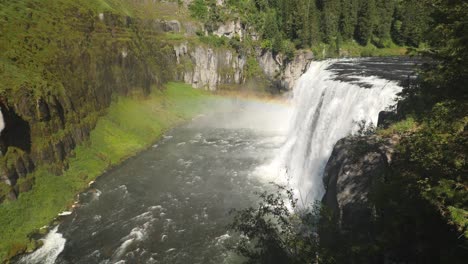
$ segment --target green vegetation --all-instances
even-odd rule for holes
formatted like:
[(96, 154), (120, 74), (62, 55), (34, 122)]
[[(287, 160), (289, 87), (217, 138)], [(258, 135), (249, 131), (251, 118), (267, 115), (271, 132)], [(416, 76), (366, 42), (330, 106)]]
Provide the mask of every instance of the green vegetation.
[[(418, 129), (409, 128), (406, 136), (402, 138), (395, 166), (398, 175), (409, 180), (420, 196), (438, 210), (445, 222), (453, 224), (460, 234), (465, 234), (465, 239), (460, 239), (455, 245), (466, 247), (468, 211), (468, 193), (467, 162), (468, 136), (466, 132), (468, 125), (468, 102), (466, 84), (468, 77), (468, 70), (466, 66), (468, 59), (468, 52), (466, 48), (468, 42), (467, 27), (468, 16), (467, 12), (468, 4), (464, 1), (421, 1), (425, 4), (429, 4), (432, 8), (430, 30), (427, 34), (427, 40), (430, 46), (423, 54), (430, 57), (437, 63), (430, 62), (423, 66), (419, 80), (409, 83), (402, 92), (401, 110), (405, 117), (412, 116), (418, 124)], [(398, 186), (403, 189), (412, 187)]]
[(378, 134), (384, 137), (395, 135), (404, 135), (407, 133), (416, 131), (417, 127), (417, 123), (414, 118), (410, 116), (405, 119), (396, 122), (391, 124), (389, 128), (376, 130)]
[(355, 41), (349, 42), (341, 42), (329, 44), (322, 43), (311, 47), (311, 49), (316, 58), (321, 59), (332, 57), (373, 57), (396, 56), (401, 56), (405, 55), (408, 51), (407, 47), (401, 46), (391, 43), (385, 47), (378, 47), (371, 43), (364, 46)]
[(276, 53), (290, 54), (290, 48), (303, 49), (311, 48), (316, 51), (316, 55), (325, 57), (348, 56), (361, 56), (400, 55), (407, 50), (400, 48), (405, 46), (418, 47), (423, 43), (423, 34), (427, 28), (428, 16), (428, 7), (415, 0), (408, 1), (386, 0), (304, 0), (291, 1), (285, 0), (257, 0), (227, 1), (227, 6), (218, 6), (215, 0), (197, 0), (191, 4), (190, 9), (193, 16), (204, 21), (209, 32), (215, 29), (217, 25), (228, 20), (236, 20), (238, 16), (244, 24), (254, 28), (261, 38), (260, 45), (263, 49), (271, 50)]
[(149, 95), (152, 85), (161, 86), (174, 77), (176, 68), (173, 56), (173, 47), (167, 44), (170, 39), (146, 26), (145, 22), (138, 13), (142, 6), (134, 2), (117, 0), (99, 1), (72, 0), (44, 1), (35, 0), (17, 1), (0, 1), (0, 78), (0, 104), (3, 110), (8, 109), (23, 122), (27, 124), (27, 132), (14, 135), (15, 140), (23, 142), (24, 148), (11, 144), (11, 140), (1, 139), (2, 151), (0, 158), (0, 172), (2, 176), (9, 178), (13, 185), (9, 187), (2, 183), (0, 187), (0, 202), (9, 196), (12, 200), (22, 191), (26, 191), (33, 187), (34, 180), (21, 180), (15, 185), (16, 179), (24, 177), (36, 167), (49, 163), (51, 173), (60, 174), (68, 165), (62, 161), (73, 148), (87, 138), (89, 133), (95, 126), (100, 114), (110, 105), (113, 96), (126, 95), (137, 92)]
[[(323, 236), (317, 241), (313, 233), (302, 232), (293, 233), (293, 241), (288, 231), (310, 225), (302, 216), (303, 212), (283, 214), (284, 205), (266, 195), (258, 208), (249, 208), (239, 213), (233, 228), (248, 237), (252, 244), (245, 242), (237, 247), (238, 252), (257, 263), (382, 263), (386, 262), (405, 263), (464, 263), (468, 257), (468, 173), (467, 161), (468, 137), (468, 92), (466, 87), (468, 52), (467, 48), (468, 38), (468, 3), (464, 1), (442, 1), (425, 0), (397, 2), (405, 9), (397, 9), (390, 33), (395, 43), (416, 46), (425, 41), (428, 45), (421, 53), (430, 59), (421, 67), (418, 79), (408, 81), (401, 94), (396, 120), (386, 129), (379, 128), (373, 138), (357, 137), (355, 152), (361, 157), (366, 153), (376, 151), (375, 145), (368, 142), (393, 140), (397, 141), (390, 165), (385, 171), (373, 176), (377, 179), (370, 188), (370, 205), (373, 213), (369, 223), (356, 230), (342, 230), (338, 219), (330, 218), (327, 210), (311, 211), (311, 215), (319, 215), (322, 220), (315, 224)], [(368, 23), (366, 16), (375, 12), (380, 1), (367, 1), (365, 8), (360, 11), (361, 16), (358, 20), (358, 42), (375, 41), (376, 31), (366, 31)], [(325, 3), (324, 10), (332, 14), (337, 10), (331, 4), (338, 1), (319, 1)], [(298, 245), (308, 245), (312, 251), (296, 250)], [(337, 32), (332, 25), (327, 31), (332, 36)], [(419, 15), (426, 12), (430, 15), (426, 17)], [(276, 259), (267, 259), (272, 254)], [(327, 235), (331, 240), (326, 244)], [(345, 22), (343, 29), (348, 28)]]
[(316, 263), (316, 258), (319, 251), (318, 239), (313, 230), (319, 223), (320, 207), (315, 207), (310, 211), (305, 210), (301, 211), (297, 205), (297, 200), (294, 196), (293, 191), (281, 186), (277, 186), (278, 190), (276, 193), (263, 192), (258, 194), (260, 199), (258, 206), (231, 212), (234, 216), (234, 220), (230, 226), (231, 229), (242, 234), (239, 241), (234, 248), (237, 253), (247, 258), (246, 264), (271, 264), (275, 263), (308, 264)]
[(85, 189), (88, 183), (116, 164), (146, 148), (160, 137), (164, 131), (202, 111), (208, 104), (213, 104), (213, 99), (205, 92), (193, 89), (185, 84), (169, 83), (166, 90), (154, 90), (148, 97), (135, 95), (128, 97), (118, 97), (99, 120), (88, 141), (76, 148), (73, 157), (68, 159), (69, 168), (63, 175), (57, 176), (50, 173), (46, 165), (36, 170), (29, 178), (35, 181), (34, 188), (30, 191), (22, 194), (17, 201), (7, 202), (0, 205), (0, 238), (0, 259), (5, 260), (26, 249), (33, 246), (35, 242), (27, 237), (33, 232), (46, 225), (62, 210), (68, 209), (73, 202), (76, 193)]

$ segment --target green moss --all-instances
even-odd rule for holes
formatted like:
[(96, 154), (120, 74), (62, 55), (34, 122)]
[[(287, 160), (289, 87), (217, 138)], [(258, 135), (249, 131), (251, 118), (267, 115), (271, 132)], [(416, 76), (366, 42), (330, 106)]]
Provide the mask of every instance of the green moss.
[[(32, 190), (21, 194), (17, 201), (0, 204), (0, 260), (4, 260), (25, 249), (29, 243), (28, 234), (49, 223), (60, 211), (65, 209), (72, 204), (76, 193), (86, 188), (89, 181), (93, 180), (106, 170), (147, 147), (161, 136), (164, 131), (189, 118), (204, 109), (211, 97), (203, 91), (192, 89), (188, 85), (177, 83), (169, 83), (166, 90), (155, 90), (147, 97), (143, 98), (135, 96), (131, 98), (125, 97), (118, 97), (112, 104), (105, 115), (98, 120), (96, 127), (91, 133), (90, 140), (75, 149), (75, 156), (69, 159), (69, 168), (62, 176), (56, 176), (49, 173), (49, 168), (45, 166), (40, 167), (29, 177), (34, 177), (35, 183)], [(27, 179), (25, 183), (31, 181)]]
[(3, 182), (0, 182), (0, 202), (2, 202), (5, 198), (6, 200), (6, 198), (9, 193), (11, 189), (12, 188)]

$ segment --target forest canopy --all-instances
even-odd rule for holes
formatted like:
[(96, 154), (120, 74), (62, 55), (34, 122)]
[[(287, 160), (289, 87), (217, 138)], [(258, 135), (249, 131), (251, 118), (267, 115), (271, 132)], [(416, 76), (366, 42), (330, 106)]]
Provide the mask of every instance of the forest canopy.
[(386, 48), (398, 45), (416, 47), (420, 46), (423, 42), (423, 35), (427, 28), (429, 18), (427, 6), (420, 1), (412, 0), (408, 1), (392, 0), (297, 0), (293, 1), (287, 0), (227, 0), (228, 11), (222, 9), (226, 7), (217, 5), (215, 0), (195, 0), (190, 7), (193, 15), (205, 21), (209, 27), (223, 21), (229, 14), (236, 13), (246, 25), (252, 25), (262, 38), (262, 47), (271, 49), (275, 52), (284, 51), (290, 42), (297, 48), (308, 48), (322, 44), (334, 45), (337, 49), (343, 43), (352, 42), (364, 46), (371, 44), (379, 48)]

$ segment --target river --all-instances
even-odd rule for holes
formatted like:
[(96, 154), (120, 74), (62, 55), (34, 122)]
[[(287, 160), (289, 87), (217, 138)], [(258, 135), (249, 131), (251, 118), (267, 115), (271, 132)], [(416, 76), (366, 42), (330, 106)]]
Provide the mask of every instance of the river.
[(80, 194), (80, 206), (57, 227), (44, 238), (44, 246), (35, 252), (20, 258), (19, 263), (180, 263), (240, 263), (240, 259), (227, 249), (235, 242), (235, 235), (231, 234), (226, 227), (231, 218), (228, 212), (233, 208), (244, 208), (253, 204), (257, 200), (255, 192), (271, 189), (270, 181), (286, 184), (295, 189), (303, 204), (319, 199), (324, 192), (321, 180), (323, 169), (336, 141), (357, 130), (359, 121), (376, 124), (378, 113), (393, 104), (397, 93), (402, 89), (397, 82), (408, 77), (414, 69), (414, 61), (406, 58), (379, 58), (313, 62), (309, 70), (299, 79), (289, 104), (283, 104), (244, 100), (227, 100), (209, 114), (195, 118), (191, 122), (167, 132), (154, 146), (100, 177), (87, 192)]

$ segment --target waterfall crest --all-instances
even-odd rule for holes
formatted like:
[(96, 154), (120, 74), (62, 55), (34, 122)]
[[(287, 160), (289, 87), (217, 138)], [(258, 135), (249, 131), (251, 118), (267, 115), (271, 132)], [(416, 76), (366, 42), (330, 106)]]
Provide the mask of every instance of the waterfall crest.
[(363, 121), (367, 124), (372, 124), (376, 125), (379, 112), (394, 104), (396, 95), (401, 89), (397, 82), (390, 81), (372, 76), (347, 76), (359, 81), (345, 82), (335, 80), (335, 73), (327, 69), (334, 61), (313, 62), (307, 72), (299, 79), (293, 92), (293, 104), (294, 110), (287, 139), (281, 151), (280, 155), (274, 163), (279, 177), (286, 178), (289, 186), (295, 190), (300, 204), (307, 205), (323, 197), (324, 191), (322, 176), (327, 162), (331, 154), (333, 147), (338, 140), (358, 130), (358, 123)]

